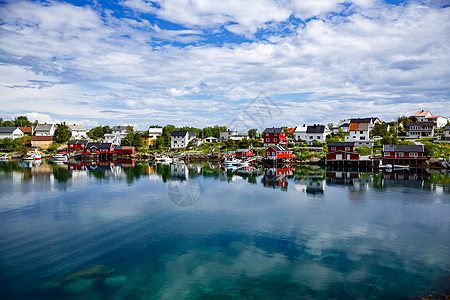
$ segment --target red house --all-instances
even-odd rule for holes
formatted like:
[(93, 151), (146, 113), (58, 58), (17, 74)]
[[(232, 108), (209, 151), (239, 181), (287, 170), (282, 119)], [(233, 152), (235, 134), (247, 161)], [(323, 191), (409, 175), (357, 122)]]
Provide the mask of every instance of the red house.
[(67, 144), (67, 148), (69, 151), (72, 150), (83, 150), (85, 149), (87, 144), (88, 144), (88, 141), (69, 141)]
[(426, 160), (430, 158), (424, 154), (424, 145), (383, 145), (383, 152), (382, 150), (383, 162), (386, 164), (398, 164), (407, 165), (411, 164), (418, 165), (422, 165)]
[(114, 150), (113, 144), (111, 143), (104, 143), (88, 142), (84, 150), (83, 154), (111, 154)]
[(289, 150), (286, 146), (282, 145), (274, 145), (276, 146), (271, 146), (267, 149), (265, 151), (265, 158), (269, 160), (283, 160), (288, 159), (293, 157), (293, 152)]
[(269, 168), (265, 170), (265, 173), (263, 178), (263, 182), (264, 186), (271, 187), (276, 188), (274, 187), (279, 187), (283, 189), (287, 189), (287, 176), (289, 176), (293, 174), (292, 170), (294, 169), (291, 167), (286, 167), (284, 168)]
[(250, 149), (239, 149), (237, 150), (236, 151), (235, 156), (241, 158), (252, 157), (252, 150)]
[(286, 144), (286, 133), (282, 132), (282, 128), (276, 128), (272, 127), (274, 128), (266, 128), (263, 135), (264, 143), (265, 146), (270, 145)]
[(355, 152), (354, 151), (354, 142), (331, 142), (327, 144), (328, 148), (328, 151), (326, 155), (326, 160), (328, 161), (345, 160), (359, 160), (360, 158), (360, 154)]
[(115, 145), (114, 150), (117, 154), (135, 154), (135, 147), (131, 146), (116, 146)]

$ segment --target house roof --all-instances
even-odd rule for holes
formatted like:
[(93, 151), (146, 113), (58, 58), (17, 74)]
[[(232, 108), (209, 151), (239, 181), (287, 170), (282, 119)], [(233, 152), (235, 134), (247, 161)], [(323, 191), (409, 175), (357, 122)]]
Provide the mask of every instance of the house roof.
[(287, 131), (289, 133), (294, 133), (294, 132), (296, 129), (296, 127), (292, 128), (288, 128)]
[(269, 149), (275, 150), (277, 152), (283, 152), (290, 151), (286, 146), (282, 145), (273, 145), (275, 146), (271, 146), (265, 150), (267, 151)]
[(162, 134), (163, 130), (163, 128), (149, 128), (148, 131), (149, 134)]
[(282, 128), (277, 128), (273, 127), (271, 128), (267, 128), (263, 131), (265, 132), (268, 133), (282, 133)]
[(354, 142), (330, 142), (326, 144), (328, 145), (326, 146), (331, 147), (352, 147), (354, 146)]
[(429, 111), (422, 110), (417, 112), (416, 112), (414, 116), (415, 117), (426, 117), (427, 114), (431, 114), (431, 115), (433, 114)]
[(18, 127), (25, 133), (29, 133), (27, 132), (31, 133), (33, 132), (33, 128), (30, 126), (26, 126), (24, 127)]
[(89, 142), (88, 144), (87, 142), (86, 148), (88, 149), (94, 147), (98, 148), (99, 149), (106, 149), (104, 148), (108, 149), (111, 148), (112, 144), (113, 143), (105, 143), (93, 142)]
[(301, 126), (297, 126), (295, 129), (295, 132), (306, 132), (307, 128), (307, 126), (305, 125)]
[(31, 141), (53, 141), (53, 136), (32, 136), (31, 139)]
[(196, 131), (189, 131), (189, 135), (192, 136), (196, 137), (197, 133)]
[(120, 126), (113, 126), (111, 129), (111, 131), (121, 131), (126, 130), (128, 126), (124, 126), (118, 125)]
[(218, 139), (212, 136), (210, 136), (204, 139), (213, 139), (218, 140)]
[(445, 125), (444, 130), (450, 130), (450, 125)]
[(379, 118), (377, 117), (368, 117), (366, 118), (354, 118), (350, 119), (350, 123), (373, 123), (377, 120), (379, 120)]
[(171, 136), (186, 136), (188, 133), (188, 131), (172, 131)]
[(234, 152), (246, 152), (251, 151), (251, 149), (238, 149)]
[(85, 129), (82, 125), (67, 125), (70, 131), (86, 131), (86, 127)]
[(383, 145), (383, 151), (386, 152), (424, 152), (424, 146), (422, 145)]
[(87, 141), (68, 141), (67, 145), (68, 144), (69, 145), (76, 144), (74, 145), (79, 144), (86, 144), (89, 142)]
[(434, 122), (432, 121), (420, 121), (422, 122), (418, 121), (420, 122), (408, 122), (406, 125), (406, 127), (409, 127), (415, 124), (423, 127), (426, 126), (434, 126)]
[(324, 133), (325, 131), (325, 125), (315, 125), (311, 126), (307, 126), (307, 131), (305, 132), (310, 133)]
[(52, 128), (52, 127), (56, 125), (52, 124), (38, 124), (35, 129), (36, 133), (38, 131), (42, 131), (49, 132)]
[(11, 133), (15, 131), (15, 130), (19, 128), (20, 127), (0, 127), (0, 133)]
[(369, 129), (369, 124), (367, 123), (350, 123), (350, 125), (349, 130), (352, 131), (358, 130), (363, 131), (368, 131)]
[(442, 116), (431, 116), (426, 118), (427, 119), (436, 119)]

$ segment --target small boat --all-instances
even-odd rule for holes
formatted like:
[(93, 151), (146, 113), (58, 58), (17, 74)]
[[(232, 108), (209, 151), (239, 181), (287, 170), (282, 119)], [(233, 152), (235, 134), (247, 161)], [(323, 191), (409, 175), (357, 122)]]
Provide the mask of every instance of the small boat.
[(409, 169), (409, 165), (397, 165), (387, 164), (386, 163), (385, 168), (390, 169)]
[(12, 158), (7, 154), (0, 156), (0, 161), (4, 161), (9, 160)]
[(41, 153), (37, 152), (34, 152), (29, 155), (23, 157), (22, 159), (25, 160), (40, 160), (41, 158)]
[(237, 165), (242, 162), (240, 161), (242, 160), (240, 160), (233, 158), (229, 158), (231, 159), (227, 159), (222, 163), (226, 166)]
[(156, 157), (155, 160), (158, 164), (159, 163), (168, 164), (173, 162), (173, 159), (167, 156), (159, 156), (161, 157)]
[(65, 162), (69, 159), (68, 158), (66, 154), (57, 154), (53, 156), (53, 160), (56, 162)]

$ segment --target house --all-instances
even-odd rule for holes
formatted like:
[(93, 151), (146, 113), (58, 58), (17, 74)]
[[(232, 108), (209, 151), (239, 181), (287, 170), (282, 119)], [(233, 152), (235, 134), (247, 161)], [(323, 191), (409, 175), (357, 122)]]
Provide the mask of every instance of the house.
[(349, 135), (345, 136), (345, 141), (348, 142), (354, 142), (356, 147), (372, 147), (373, 145), (373, 140), (369, 139), (370, 124), (368, 123), (350, 123), (349, 131)]
[(434, 122), (434, 126), (440, 128), (444, 128), (442, 127), (446, 126), (449, 121), (449, 119), (445, 117), (439, 116), (433, 116), (425, 118), (425, 121)]
[(31, 139), (31, 146), (36, 148), (47, 149), (52, 145), (53, 141), (53, 136), (32, 136)]
[(44, 123), (46, 124), (38, 124), (35, 129), (35, 136), (53, 136), (55, 131), (57, 127), (58, 126), (54, 124), (50, 124)]
[(293, 152), (283, 145), (274, 145), (269, 147), (269, 148), (265, 150), (265, 158), (269, 160), (284, 160), (289, 159), (293, 157)]
[(188, 131), (172, 131), (171, 136), (171, 148), (183, 148), (187, 147), (190, 138), (189, 133)]
[(86, 154), (93, 154), (110, 153), (114, 151), (114, 145), (111, 143), (87, 142), (84, 152)]
[(196, 138), (190, 138), (188, 144), (192, 141), (192, 145), (193, 147), (197, 147), (199, 146), (203, 143), (202, 139), (198, 138), (194, 137)]
[(264, 141), (264, 146), (271, 145), (285, 144), (286, 142), (286, 133), (283, 132), (282, 128), (277, 128), (271, 127), (273, 128), (266, 128), (264, 131), (263, 137)]
[(331, 130), (333, 134), (338, 134), (340, 129), (345, 133), (347, 133), (349, 131), (350, 119), (345, 119), (347, 120), (342, 120), (335, 126), (329, 129)]
[(231, 136), (236, 135), (239, 133), (236, 131), (228, 130), (226, 131), (221, 131), (220, 134), (220, 141), (224, 141), (228, 140)]
[(71, 130), (71, 139), (86, 139), (88, 138), (87, 134), (87, 130), (81, 125), (77, 125), (73, 124), (75, 125), (67, 125), (69, 130), (70, 132)]
[(377, 117), (369, 117), (365, 118), (354, 118), (350, 119), (350, 125), (351, 123), (362, 124), (368, 124), (369, 132), (373, 129), (375, 125), (383, 122)]
[(243, 140), (248, 138), (248, 135), (242, 134), (235, 134), (237, 135), (230, 136), (229, 139), (230, 140), (234, 141), (236, 143)]
[(219, 142), (219, 139), (218, 139), (214, 137), (211, 136), (206, 138), (203, 140), (207, 143)]
[(31, 136), (32, 134), (33, 136), (33, 127), (29, 126), (25, 126), (23, 127), (19, 127), (22, 131), (23, 133)]
[(251, 149), (237, 149), (235, 153), (235, 156), (241, 158), (252, 157), (252, 153), (253, 154)]
[(119, 146), (121, 143), (122, 139), (126, 138), (128, 126), (114, 126), (111, 130), (111, 134), (105, 134), (102, 140), (102, 143), (111, 143), (111, 144)]
[(89, 141), (69, 141), (67, 144), (67, 150), (70, 151), (83, 150), (85, 149), (88, 142)]
[(408, 122), (406, 126), (407, 136), (407, 137), (411, 138), (415, 138), (432, 137), (434, 134), (434, 122), (424, 121), (420, 121), (418, 122)]
[(10, 138), (11, 139), (15, 139), (20, 138), (24, 136), (24, 132), (18, 127), (0, 127), (0, 139)]
[(163, 128), (149, 128), (148, 131), (141, 136), (144, 144), (144, 146), (151, 147), (153, 147), (154, 146), (157, 139), (161, 136), (163, 132)]
[(326, 161), (331, 161), (352, 160), (359, 160), (360, 158), (360, 154), (355, 152), (354, 150), (355, 144), (354, 142), (331, 142), (327, 144), (328, 150), (327, 154), (326, 155)]
[(122, 155), (131, 154), (135, 154), (135, 147), (131, 146), (114, 146), (114, 150), (117, 154)]
[(414, 165), (422, 165), (426, 160), (430, 158), (429, 156), (425, 156), (424, 151), (424, 145), (383, 145), (382, 155), (383, 163), (387, 164)]
[(443, 135), (443, 139), (448, 140), (446, 141), (450, 141), (450, 125), (446, 125), (444, 128)]
[(306, 139), (306, 133), (307, 127), (304, 123), (302, 126), (297, 126), (295, 129), (294, 133), (294, 137), (295, 141), (305, 141)]
[(420, 110), (422, 111), (417, 111), (414, 115), (417, 121), (421, 122), (423, 121), (427, 121), (426, 119), (433, 116), (431, 112), (430, 111)]
[(307, 126), (306, 134), (306, 138), (305, 140), (308, 145), (310, 145), (314, 142), (324, 143), (326, 139), (326, 136), (331, 133), (331, 130), (325, 125), (324, 125), (315, 124), (311, 126)]

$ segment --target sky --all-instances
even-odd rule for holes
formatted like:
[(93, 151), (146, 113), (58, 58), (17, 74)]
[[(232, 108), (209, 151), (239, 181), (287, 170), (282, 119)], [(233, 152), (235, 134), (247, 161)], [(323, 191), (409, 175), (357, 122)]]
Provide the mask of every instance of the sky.
[(246, 129), (321, 123), (326, 124), (348, 118), (377, 116), (388, 122), (401, 115), (410, 115), (421, 109), (429, 110), (435, 115), (450, 117), (450, 1), (355, 0), (346, 2), (331, 0), (230, 0), (225, 1), (199, 0), (92, 0), (40, 1), (0, 0), (0, 115), (5, 121), (24, 114), (32, 121), (77, 123), (89, 128), (99, 125), (133, 125), (143, 131), (153, 124), (202, 127), (220, 125), (242, 130)]

